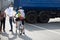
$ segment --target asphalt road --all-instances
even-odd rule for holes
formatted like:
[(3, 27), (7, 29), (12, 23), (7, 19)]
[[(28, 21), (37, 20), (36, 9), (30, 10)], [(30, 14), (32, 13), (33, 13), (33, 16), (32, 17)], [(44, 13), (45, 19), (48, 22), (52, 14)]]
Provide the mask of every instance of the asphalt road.
[(14, 22), (13, 24), (13, 33), (8, 30), (10, 30), (10, 26), (7, 18), (6, 23), (6, 32), (4, 32), (1, 34), (0, 35), (0, 40), (60, 40), (60, 18), (55, 18), (57, 19), (50, 19), (49, 23), (45, 23), (41, 24), (43, 23), (39, 23), (33, 24), (25, 23), (25, 35), (19, 35), (19, 30), (16, 34), (16, 30)]

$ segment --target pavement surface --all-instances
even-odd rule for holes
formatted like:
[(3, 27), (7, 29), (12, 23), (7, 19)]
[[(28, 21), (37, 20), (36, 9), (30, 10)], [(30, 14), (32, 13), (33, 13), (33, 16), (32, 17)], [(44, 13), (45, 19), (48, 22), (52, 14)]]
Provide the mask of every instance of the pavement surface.
[(0, 34), (0, 40), (60, 40), (60, 18), (50, 19), (51, 20), (47, 23), (39, 23), (33, 24), (25, 23), (25, 35), (20, 35), (18, 30), (16, 34), (16, 30), (14, 22), (13, 24), (13, 32), (8, 31), (10, 30), (10, 28), (9, 21), (7, 20), (9, 20), (7, 16), (6, 23), (6, 32), (2, 32), (2, 34)]

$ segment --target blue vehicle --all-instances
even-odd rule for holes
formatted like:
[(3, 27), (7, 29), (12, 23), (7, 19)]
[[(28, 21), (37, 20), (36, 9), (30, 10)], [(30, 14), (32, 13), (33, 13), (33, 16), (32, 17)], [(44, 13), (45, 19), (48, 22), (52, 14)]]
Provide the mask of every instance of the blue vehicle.
[(60, 0), (14, 0), (14, 7), (17, 8), (21, 6), (22, 6), (25, 11), (26, 15), (26, 21), (30, 23), (34, 23), (38, 22), (43, 23), (47, 23), (48, 22), (50, 18), (60, 17)]

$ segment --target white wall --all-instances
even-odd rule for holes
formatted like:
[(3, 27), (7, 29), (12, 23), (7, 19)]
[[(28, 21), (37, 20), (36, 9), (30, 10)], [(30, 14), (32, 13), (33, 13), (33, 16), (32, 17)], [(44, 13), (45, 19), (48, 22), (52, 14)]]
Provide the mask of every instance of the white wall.
[[(7, 8), (10, 3), (14, 1), (15, 0), (0, 0), (0, 9), (3, 8)], [(1, 5), (1, 3), (2, 3), (2, 4)]]

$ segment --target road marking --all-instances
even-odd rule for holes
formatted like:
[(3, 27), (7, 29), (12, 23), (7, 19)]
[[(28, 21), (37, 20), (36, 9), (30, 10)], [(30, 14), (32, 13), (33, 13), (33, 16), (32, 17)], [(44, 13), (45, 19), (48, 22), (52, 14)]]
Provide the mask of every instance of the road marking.
[(45, 29), (50, 32), (55, 33), (60, 35), (60, 32), (55, 32), (57, 31), (50, 30), (46, 28), (38, 26), (31, 24), (27, 24), (35, 27), (37, 28), (44, 29)]

